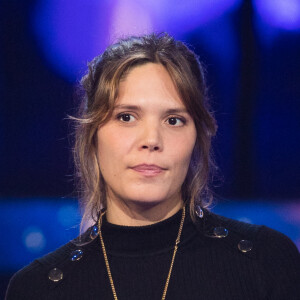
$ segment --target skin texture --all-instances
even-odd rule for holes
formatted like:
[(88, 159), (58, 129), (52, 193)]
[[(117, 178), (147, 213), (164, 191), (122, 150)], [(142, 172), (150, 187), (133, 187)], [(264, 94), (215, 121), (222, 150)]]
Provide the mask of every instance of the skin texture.
[[(100, 168), (107, 187), (107, 220), (111, 223), (120, 225), (137, 226), (152, 224), (172, 216), (181, 208), (183, 203), (180, 194), (180, 190), (186, 176), (197, 134), (194, 122), (191, 116), (187, 113), (184, 105), (167, 70), (160, 64), (148, 63), (132, 69), (120, 83), (118, 96), (112, 117), (106, 124), (98, 128), (97, 135), (97, 154)], [(152, 177), (136, 171), (131, 168), (142, 163), (159, 165), (165, 169), (160, 173)], [(170, 112), (169, 109), (179, 109), (183, 111)]]

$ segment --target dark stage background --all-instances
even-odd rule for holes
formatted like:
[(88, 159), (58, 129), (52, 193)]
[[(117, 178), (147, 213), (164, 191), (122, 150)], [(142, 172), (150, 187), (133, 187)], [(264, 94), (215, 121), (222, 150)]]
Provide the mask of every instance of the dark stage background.
[(9, 278), (14, 272), (34, 259), (54, 249), (77, 235), (80, 219), (72, 177), (73, 169), (71, 153), (72, 141), (72, 125), (66, 119), (68, 114), (74, 115), (78, 102), (74, 88), (86, 69), (86, 63), (101, 52), (115, 37), (141, 33), (166, 31), (190, 45), (200, 57), (206, 67), (211, 99), (219, 127), (214, 143), (214, 150), (219, 172), (214, 189), (217, 196), (213, 210), (229, 217), (260, 224), (265, 224), (286, 234), (300, 247), (300, 22), (300, 0), (272, 0), (156, 1), (110, 1), (48, 0), (2, 1), (0, 11), (1, 50), (0, 57), (0, 218), (1, 237), (0, 250), (0, 299), (4, 294)]

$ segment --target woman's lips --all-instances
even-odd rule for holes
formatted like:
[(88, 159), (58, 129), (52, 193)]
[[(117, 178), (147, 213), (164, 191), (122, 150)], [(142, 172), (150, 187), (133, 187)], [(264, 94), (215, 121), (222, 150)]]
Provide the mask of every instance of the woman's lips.
[(139, 165), (132, 168), (135, 171), (140, 173), (141, 174), (148, 176), (154, 176), (159, 174), (163, 172), (164, 170), (164, 169), (158, 166), (154, 165), (147, 165), (143, 164), (145, 165)]

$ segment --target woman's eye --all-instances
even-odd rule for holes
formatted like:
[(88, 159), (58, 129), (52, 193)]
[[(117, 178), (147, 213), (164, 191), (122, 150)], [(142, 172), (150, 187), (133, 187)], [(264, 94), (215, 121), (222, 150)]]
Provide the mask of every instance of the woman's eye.
[(123, 122), (131, 122), (135, 119), (134, 118), (131, 114), (129, 114), (125, 113), (127, 114), (121, 114), (117, 116), (118, 119)]
[(172, 117), (168, 119), (168, 123), (171, 125), (176, 126), (182, 126), (186, 123), (184, 119), (182, 118), (174, 117)]

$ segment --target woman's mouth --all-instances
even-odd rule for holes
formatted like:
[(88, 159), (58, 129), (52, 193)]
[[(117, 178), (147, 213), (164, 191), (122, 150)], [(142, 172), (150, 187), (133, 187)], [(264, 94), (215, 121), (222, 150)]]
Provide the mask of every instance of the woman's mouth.
[(151, 165), (146, 164), (142, 164), (140, 165), (139, 165), (132, 167), (133, 170), (143, 175), (148, 176), (155, 176), (161, 174), (165, 169), (159, 166), (151, 164)]

